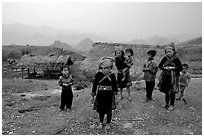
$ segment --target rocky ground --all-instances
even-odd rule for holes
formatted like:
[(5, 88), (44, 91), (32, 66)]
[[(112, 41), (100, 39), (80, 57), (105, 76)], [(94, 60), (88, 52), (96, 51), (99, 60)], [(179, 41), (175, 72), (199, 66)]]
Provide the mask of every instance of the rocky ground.
[(107, 130), (103, 129), (97, 129), (99, 118), (98, 120), (98, 115), (92, 108), (92, 104), (90, 103), (91, 97), (90, 98), (91, 87), (86, 89), (74, 92), (73, 107), (71, 111), (59, 111), (58, 108), (60, 104), (60, 89), (57, 85), (57, 80), (39, 80), (17, 79), (2, 79), (2, 135), (9, 135), (65, 135), (67, 134), (72, 135), (96, 135), (101, 134), (105, 135), (109, 134), (120, 135), (195, 135), (202, 135), (202, 78), (193, 78), (186, 92), (185, 97), (187, 104), (182, 101), (176, 101), (175, 108), (173, 111), (168, 111), (162, 106), (164, 103), (164, 96), (162, 93), (155, 89), (153, 96), (155, 100), (148, 103), (144, 102), (145, 98), (145, 89), (141, 86), (133, 86), (131, 89), (132, 101), (128, 101), (126, 90), (124, 92), (124, 100), (117, 100), (118, 103), (117, 108), (113, 113), (113, 117), (111, 125), (111, 129)]

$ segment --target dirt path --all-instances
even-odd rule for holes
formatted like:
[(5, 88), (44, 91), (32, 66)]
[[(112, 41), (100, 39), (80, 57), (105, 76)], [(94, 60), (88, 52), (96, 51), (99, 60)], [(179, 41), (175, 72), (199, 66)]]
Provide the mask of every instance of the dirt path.
[(88, 88), (79, 92), (74, 92), (74, 96), (73, 107), (71, 111), (65, 111), (59, 112), (58, 108), (60, 104), (60, 89), (57, 88), (45, 90), (37, 92), (23, 93), (13, 94), (12, 97), (18, 102), (11, 106), (3, 104), (2, 121), (3, 128), (2, 129), (3, 134), (29, 135), (33, 134), (40, 135), (55, 135), (53, 134), (63, 135), (67, 134), (74, 135), (89, 135), (93, 134), (95, 135), (99, 134), (130, 135), (134, 134), (137, 135), (150, 135), (154, 134), (163, 135), (182, 134), (189, 135), (187, 134), (202, 135), (202, 79), (192, 79), (190, 86), (187, 90), (185, 97), (188, 104), (185, 105), (183, 101), (176, 101), (175, 110), (173, 111), (167, 111), (162, 106), (164, 103), (164, 95), (156, 89), (153, 94), (155, 101), (146, 103), (144, 102), (145, 96), (145, 89), (138, 90), (135, 88), (131, 88), (132, 101), (127, 101), (127, 93), (124, 92), (125, 99), (118, 101), (117, 110), (113, 112), (113, 119), (111, 125), (111, 129), (107, 131), (103, 129), (97, 129), (98, 121), (98, 114), (92, 109), (92, 105), (90, 102), (90, 95), (91, 89)]

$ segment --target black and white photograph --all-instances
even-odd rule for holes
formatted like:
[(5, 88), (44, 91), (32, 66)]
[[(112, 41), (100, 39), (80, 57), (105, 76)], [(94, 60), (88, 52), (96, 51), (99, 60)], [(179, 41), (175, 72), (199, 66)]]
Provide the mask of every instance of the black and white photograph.
[(144, 1), (75, 1), (51, 0), (33, 1), (3, 0), (1, 4), (2, 28), (1, 38), (2, 46), (2, 93), (1, 103), (2, 113), (2, 135), (202, 135), (202, 1), (158, 2)]

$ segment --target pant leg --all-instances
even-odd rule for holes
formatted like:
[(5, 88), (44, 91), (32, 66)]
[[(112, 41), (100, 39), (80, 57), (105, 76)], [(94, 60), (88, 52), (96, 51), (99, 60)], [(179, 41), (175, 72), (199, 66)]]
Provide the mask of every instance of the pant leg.
[(99, 113), (100, 122), (103, 123), (104, 119), (104, 115), (106, 114), (103, 113)]
[(110, 113), (108, 113), (107, 116), (107, 122), (108, 124), (111, 123), (112, 116), (112, 112)]
[(70, 109), (71, 109), (73, 100), (73, 95), (72, 91), (69, 91), (69, 92), (66, 99), (66, 107)]
[(146, 97), (148, 98), (152, 98), (152, 95), (155, 84), (155, 82), (150, 82), (146, 81)]
[(145, 80), (146, 84), (146, 98), (149, 98), (150, 86), (150, 82), (146, 81)]
[(66, 91), (62, 90), (61, 97), (61, 102), (60, 109), (64, 109), (65, 105), (66, 105), (66, 99), (65, 92)]
[(180, 88), (180, 99), (182, 97), (183, 99), (184, 94), (185, 86), (181, 85)]
[(170, 96), (170, 105), (173, 106), (174, 106), (175, 100), (175, 93), (171, 93)]
[(165, 101), (167, 105), (169, 105), (170, 97), (169, 93), (165, 93)]
[(152, 98), (152, 94), (154, 89), (155, 83), (156, 82), (151, 82), (151, 86), (149, 87), (151, 87), (149, 93), (150, 91), (150, 98)]

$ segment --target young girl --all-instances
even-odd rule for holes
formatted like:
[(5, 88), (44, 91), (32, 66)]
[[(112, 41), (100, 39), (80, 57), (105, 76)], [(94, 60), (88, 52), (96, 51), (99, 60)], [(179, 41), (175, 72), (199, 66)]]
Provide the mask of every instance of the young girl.
[(127, 89), (129, 97), (128, 99), (131, 100), (130, 95), (130, 86), (132, 85), (132, 81), (130, 75), (130, 69), (133, 64), (133, 57), (134, 53), (132, 49), (130, 48), (129, 48), (125, 50), (125, 59), (126, 57), (125, 62), (126, 63), (128, 67), (123, 71), (125, 71), (123, 75), (124, 76), (122, 80), (122, 81), (125, 80), (126, 80)]
[(122, 99), (123, 98), (122, 91), (123, 93), (123, 88), (126, 88), (127, 86), (128, 96), (128, 100), (131, 100), (130, 95), (130, 88), (129, 90), (130, 85), (127, 85), (127, 81), (128, 82), (126, 73), (128, 69), (128, 66), (125, 61), (127, 59), (124, 56), (124, 51), (119, 48), (116, 48), (115, 55), (116, 56), (115, 59), (115, 64), (118, 72), (117, 75), (117, 82), (119, 86), (120, 90), (120, 95), (119, 99)]
[(148, 54), (148, 59), (144, 65), (143, 68), (144, 75), (144, 79), (146, 84), (146, 102), (151, 101), (149, 100), (153, 100), (152, 95), (155, 84), (155, 80), (156, 74), (158, 70), (158, 68), (155, 62), (154, 63), (154, 58), (156, 54), (156, 51), (154, 50), (150, 50), (146, 53)]
[(107, 114), (107, 118), (106, 127), (104, 128), (109, 129), (110, 127), (110, 126), (112, 115), (112, 110), (116, 109), (115, 98), (116, 93), (117, 95), (117, 84), (115, 74), (112, 73), (111, 70), (113, 66), (113, 60), (110, 58), (106, 57), (99, 60), (98, 64), (99, 66), (99, 70), (96, 74), (93, 83), (92, 94), (91, 92), (92, 97), (95, 97), (94, 103), (94, 107), (93, 109), (97, 111), (99, 113), (100, 123), (98, 127), (98, 128), (102, 128), (105, 114)]
[(62, 87), (61, 98), (61, 106), (59, 108), (61, 111), (64, 110), (65, 106), (67, 107), (65, 108), (71, 110), (72, 105), (73, 95), (71, 86), (73, 83), (73, 79), (70, 73), (69, 68), (68, 66), (64, 66), (62, 72), (62, 77), (61, 75), (58, 81), (58, 84)]
[[(180, 72), (181, 71), (183, 70), (182, 65), (180, 59), (176, 56), (175, 49), (174, 45), (170, 45), (166, 47), (165, 52), (166, 56), (162, 59), (159, 65), (159, 68), (162, 70), (161, 77), (159, 84), (159, 88), (161, 92), (165, 93), (165, 101), (166, 103), (165, 108), (169, 110), (173, 110), (175, 99), (175, 93), (177, 93), (179, 88), (178, 85), (179, 81), (178, 83)], [(170, 107), (169, 104), (169, 100), (170, 102)]]

